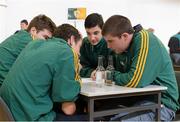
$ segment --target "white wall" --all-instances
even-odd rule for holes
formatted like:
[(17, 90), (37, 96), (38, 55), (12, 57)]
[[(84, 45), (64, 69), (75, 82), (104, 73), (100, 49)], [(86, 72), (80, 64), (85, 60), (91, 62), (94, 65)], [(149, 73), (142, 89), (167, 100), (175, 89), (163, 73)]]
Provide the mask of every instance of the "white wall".
[(5, 34), (6, 30), (6, 22), (5, 24), (6, 19), (6, 15), (7, 5), (5, 0), (0, 0), (0, 40), (3, 40), (6, 36), (6, 32)]
[[(7, 0), (7, 4), (8, 6), (4, 12), (2, 12), (6, 14), (1, 14), (1, 7), (0, 10), (0, 18), (5, 18), (3, 22), (0, 21), (0, 26), (2, 23), (6, 23), (5, 31), (3, 30), (4, 34), (7, 37), (15, 32), (19, 28), (19, 22), (23, 19), (28, 19), (29, 21), (35, 16), (39, 14), (45, 14), (51, 18), (58, 25), (64, 23), (69, 23), (74, 24), (74, 21), (67, 20), (67, 9), (77, 7), (87, 7), (87, 15), (93, 12), (97, 12), (103, 15), (104, 19), (105, 20), (112, 15), (117, 14), (125, 15), (131, 20), (133, 25), (140, 23), (146, 28), (151, 27), (155, 29), (155, 33), (163, 42), (167, 46), (169, 38), (174, 34), (180, 31), (180, 0), (108, 0), (110, 1), (104, 0), (28, 0), (30, 1), (24, 0)], [(76, 24), (78, 29), (82, 32), (85, 37), (86, 34), (84, 28), (84, 21), (80, 20), (76, 22)]]

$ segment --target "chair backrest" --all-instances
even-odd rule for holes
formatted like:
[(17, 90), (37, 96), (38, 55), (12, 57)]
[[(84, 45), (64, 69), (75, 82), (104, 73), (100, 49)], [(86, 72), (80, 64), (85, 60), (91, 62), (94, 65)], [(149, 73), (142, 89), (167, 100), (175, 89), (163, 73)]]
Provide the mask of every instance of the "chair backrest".
[(176, 72), (180, 71), (180, 65), (173, 65), (174, 71)]
[[(179, 91), (179, 96), (180, 94), (180, 71), (175, 71), (175, 74), (176, 78)], [(180, 104), (180, 95), (178, 101)]]
[(2, 98), (0, 96), (0, 121), (14, 121), (14, 119), (8, 107)]

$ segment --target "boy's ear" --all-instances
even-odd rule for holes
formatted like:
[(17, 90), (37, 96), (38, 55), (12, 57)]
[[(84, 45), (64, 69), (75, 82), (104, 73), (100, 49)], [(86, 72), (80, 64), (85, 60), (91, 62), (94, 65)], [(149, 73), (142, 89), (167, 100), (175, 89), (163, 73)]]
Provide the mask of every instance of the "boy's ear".
[(37, 34), (37, 31), (35, 27), (33, 27), (30, 29), (30, 33), (31, 35), (33, 40), (35, 40), (35, 36), (36, 37), (35, 35)]
[(121, 36), (124, 38), (128, 38), (129, 34), (127, 33), (123, 33)]
[(71, 40), (70, 37), (67, 41), (67, 42), (71, 47)]
[(73, 35), (70, 37), (71, 45), (75, 45), (75, 37)]
[(68, 44), (72, 46), (75, 44), (75, 40), (73, 34), (68, 40)]
[(30, 29), (30, 33), (33, 35), (34, 35), (38, 32), (37, 31), (35, 27), (33, 27)]
[(122, 36), (127, 37), (128, 35), (128, 33), (123, 33)]

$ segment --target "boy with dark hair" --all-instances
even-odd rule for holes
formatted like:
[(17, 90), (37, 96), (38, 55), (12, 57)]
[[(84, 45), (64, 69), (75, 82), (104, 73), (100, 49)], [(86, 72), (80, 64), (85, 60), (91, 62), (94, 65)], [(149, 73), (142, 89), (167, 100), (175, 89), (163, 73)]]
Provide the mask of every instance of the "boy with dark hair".
[(21, 30), (27, 30), (28, 26), (28, 21), (25, 19), (21, 21), (20, 24)]
[[(21, 20), (20, 25), (21, 30), (27, 30), (28, 26), (28, 21), (26, 19), (22, 19), (24, 20)], [(18, 33), (20, 30), (17, 30), (14, 34)]]
[(0, 87), (2, 83), (13, 64), (20, 53), (30, 41), (37, 39), (44, 39), (51, 38), (56, 26), (52, 20), (48, 17), (45, 15), (39, 15), (35, 17), (34, 17), (30, 23), (28, 28), (27, 31), (23, 30), (19, 31), (18, 33), (13, 35), (9, 37), (0, 44)]
[(102, 16), (100, 14), (96, 13), (91, 13), (93, 14), (88, 15), (86, 19), (85, 18), (85, 23), (84, 24), (85, 28), (90, 28), (94, 27), (98, 25), (101, 30), (103, 27), (104, 22)]
[[(103, 37), (101, 33), (103, 25), (104, 24), (103, 19), (101, 15), (97, 13), (93, 13), (89, 15), (88, 14), (87, 19), (86, 17), (84, 25), (86, 30), (87, 35), (88, 36), (83, 39), (83, 43), (81, 48), (80, 51), (81, 56), (80, 57), (80, 62), (82, 66), (82, 68), (80, 72), (80, 75), (83, 77), (90, 77), (94, 79), (95, 79), (95, 74), (98, 63), (98, 57), (99, 55), (103, 55), (106, 61), (108, 56), (111, 52), (111, 50), (107, 48), (107, 44)], [(104, 62), (105, 66), (103, 67), (106, 67), (107, 63), (108, 62)]]
[[(129, 19), (123, 16), (119, 15), (114, 15), (108, 19), (105, 23), (103, 27), (102, 33), (106, 41), (107, 41), (108, 47), (115, 51), (116, 53), (121, 55), (127, 61), (124, 62), (125, 72), (123, 73), (116, 70), (113, 75), (114, 75), (114, 82), (118, 85), (135, 88), (139, 88), (144, 87), (150, 85), (159, 85), (168, 87), (167, 91), (162, 92), (162, 97), (161, 101), (162, 105), (161, 110), (161, 121), (171, 121), (175, 117), (175, 113), (179, 108), (178, 98), (179, 96), (175, 75), (173, 69), (171, 60), (168, 53), (162, 43), (154, 34), (143, 29), (140, 31), (135, 33)], [(153, 110), (150, 112), (145, 112), (140, 114), (136, 113), (136, 116), (123, 120), (121, 113), (113, 118), (112, 120), (135, 121), (155, 121), (155, 115)], [(136, 103), (136, 105), (143, 105), (150, 104), (154, 99), (148, 99), (140, 102)]]
[(180, 32), (178, 32), (178, 33), (172, 36), (169, 41), (168, 45), (171, 58), (173, 62), (173, 64), (178, 65), (180, 65)]

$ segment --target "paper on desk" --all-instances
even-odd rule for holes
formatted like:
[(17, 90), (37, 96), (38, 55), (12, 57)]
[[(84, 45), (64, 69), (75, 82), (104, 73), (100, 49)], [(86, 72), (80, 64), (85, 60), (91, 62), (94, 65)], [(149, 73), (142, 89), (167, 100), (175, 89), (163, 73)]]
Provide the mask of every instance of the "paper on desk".
[(87, 83), (91, 82), (95, 82), (97, 81), (93, 81), (92, 78), (82, 78), (82, 83)]

